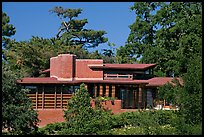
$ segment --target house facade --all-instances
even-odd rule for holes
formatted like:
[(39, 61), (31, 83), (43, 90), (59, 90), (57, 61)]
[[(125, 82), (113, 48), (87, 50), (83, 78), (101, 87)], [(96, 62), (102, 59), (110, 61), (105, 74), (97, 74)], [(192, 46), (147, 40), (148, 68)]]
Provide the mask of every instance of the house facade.
[(164, 107), (169, 106), (169, 102), (165, 102), (165, 100), (158, 100), (156, 88), (163, 85), (168, 82), (171, 82), (172, 77), (154, 77), (154, 72), (153, 70), (156, 64), (105, 64), (102, 59), (77, 59), (76, 55), (70, 54), (61, 54), (57, 56), (50, 58), (50, 69), (46, 70), (41, 73), (47, 73), (49, 77), (26, 78), (18, 79), (17, 83), (32, 90), (28, 93), (28, 97), (31, 98), (33, 104), (33, 108), (37, 110), (46, 109), (62, 109), (66, 108), (67, 104), (67, 100), (70, 99), (75, 90), (79, 88), (80, 84), (84, 83), (91, 97), (93, 98), (101, 96), (102, 97), (111, 97), (121, 101), (120, 109), (144, 109), (148, 107), (155, 107), (162, 103)]

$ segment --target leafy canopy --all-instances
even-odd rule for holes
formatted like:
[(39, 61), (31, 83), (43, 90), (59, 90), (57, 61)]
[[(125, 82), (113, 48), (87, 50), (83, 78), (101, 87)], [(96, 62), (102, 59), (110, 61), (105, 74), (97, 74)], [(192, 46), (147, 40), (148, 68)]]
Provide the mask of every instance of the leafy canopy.
[(11, 71), (10, 66), (2, 62), (2, 130), (7, 129), (10, 134), (20, 135), (21, 134), (30, 134), (37, 130), (37, 124), (38, 120), (36, 111), (32, 109), (32, 104), (31, 100), (27, 97), (26, 93), (29, 91), (21, 88), (21, 86), (16, 84), (16, 79), (19, 78), (18, 73)]
[(167, 75), (165, 76), (180, 76), (187, 72), (188, 65), (189, 59), (201, 51), (202, 31), (202, 7), (201, 3), (197, 2), (146, 2), (137, 2), (130, 8), (135, 12), (136, 16), (135, 22), (130, 26), (130, 33), (127, 40), (127, 44), (123, 47), (121, 46), (116, 55), (121, 60), (120, 63), (135, 63), (138, 59), (142, 63), (156, 63), (157, 65), (154, 71), (161, 71)]
[[(57, 6), (55, 7), (49, 11), (56, 14), (61, 20), (61, 25), (57, 34), (57, 38), (59, 38), (63, 41), (67, 42), (71, 45), (80, 45), (84, 48), (93, 48), (98, 46), (99, 44), (107, 42), (108, 39), (103, 36), (106, 32), (101, 30), (97, 31), (90, 29), (84, 29), (84, 26), (88, 23), (87, 19), (79, 20), (73, 18), (75, 18), (79, 16), (80, 13), (81, 15), (82, 9), (67, 9)], [(67, 21), (64, 19), (68, 19)]]

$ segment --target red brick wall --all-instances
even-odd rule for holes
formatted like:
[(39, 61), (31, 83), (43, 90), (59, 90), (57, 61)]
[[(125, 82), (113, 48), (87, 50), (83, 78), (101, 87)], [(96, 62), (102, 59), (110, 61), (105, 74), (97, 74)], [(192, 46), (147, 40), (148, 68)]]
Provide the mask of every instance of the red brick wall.
[(59, 76), (58, 72), (59, 73), (58, 69), (59, 71), (60, 66), (59, 62), (58, 64), (59, 60), (58, 57), (53, 57), (51, 58), (50, 59), (50, 77), (57, 76)]
[[(112, 101), (108, 100), (107, 101), (101, 102), (101, 105), (105, 108), (109, 109), (110, 111), (110, 108), (113, 112), (121, 110), (121, 100), (114, 100), (114, 102), (112, 105)], [(95, 107), (95, 101), (93, 100), (91, 100), (91, 106), (94, 107)]]
[(47, 125), (48, 124), (59, 122), (63, 122), (65, 121), (64, 116), (64, 114), (63, 109), (39, 109), (38, 111), (37, 109), (38, 117), (38, 118), (40, 121), (38, 124), (39, 127), (43, 127)]
[(75, 75), (75, 60), (76, 56), (71, 54), (62, 54), (52, 58), (50, 60), (50, 75), (51, 77), (56, 76), (59, 78), (73, 78)]
[(101, 70), (99, 71), (90, 69), (88, 65), (95, 64), (101, 64), (101, 65), (103, 64), (103, 60), (89, 60), (85, 59), (83, 60), (76, 60), (76, 78), (103, 78), (103, 71)]
[[(43, 127), (47, 125), (47, 124), (59, 122), (64, 122), (65, 120), (63, 116), (64, 116), (64, 114), (63, 109), (39, 109), (38, 111), (37, 109), (38, 117), (40, 120), (39, 124), (38, 122), (39, 127)], [(129, 112), (132, 111), (136, 111), (136, 109), (121, 109), (121, 100), (114, 100), (114, 104), (111, 103), (111, 101), (102, 102), (102, 104), (105, 108), (112, 109), (112, 113), (114, 114), (121, 113), (129, 111)], [(91, 100), (91, 103), (92, 107), (95, 107), (95, 104), (94, 100)]]

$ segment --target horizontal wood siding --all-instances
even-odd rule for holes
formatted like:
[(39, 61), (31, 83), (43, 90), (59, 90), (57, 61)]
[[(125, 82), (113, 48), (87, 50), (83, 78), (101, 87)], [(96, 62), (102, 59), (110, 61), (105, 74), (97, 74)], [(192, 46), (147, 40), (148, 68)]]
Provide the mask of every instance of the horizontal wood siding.
[(66, 108), (67, 106), (68, 101), (67, 103), (67, 101), (71, 98), (72, 94), (66, 94), (62, 93), (64, 94), (59, 93), (53, 94), (45, 94), (47, 93), (41, 94), (37, 93), (35, 94), (27, 94), (28, 97), (32, 100), (33, 108), (36, 109), (48, 109), (46, 108), (50, 109), (61, 108)]

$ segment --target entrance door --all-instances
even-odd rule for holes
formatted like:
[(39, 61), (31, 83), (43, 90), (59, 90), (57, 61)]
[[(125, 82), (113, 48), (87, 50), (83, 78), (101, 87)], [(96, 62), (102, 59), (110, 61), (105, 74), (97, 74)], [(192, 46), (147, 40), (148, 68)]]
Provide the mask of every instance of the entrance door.
[(122, 102), (122, 108), (127, 109), (131, 109), (136, 108), (135, 101), (136, 97), (134, 96), (136, 95), (133, 90), (133, 86), (132, 85), (130, 86), (125, 86), (120, 88), (120, 98)]
[(124, 88), (121, 88), (120, 91), (121, 98), (120, 96), (122, 103), (122, 105), (121, 103), (122, 107), (122, 108), (126, 108), (126, 92)]

